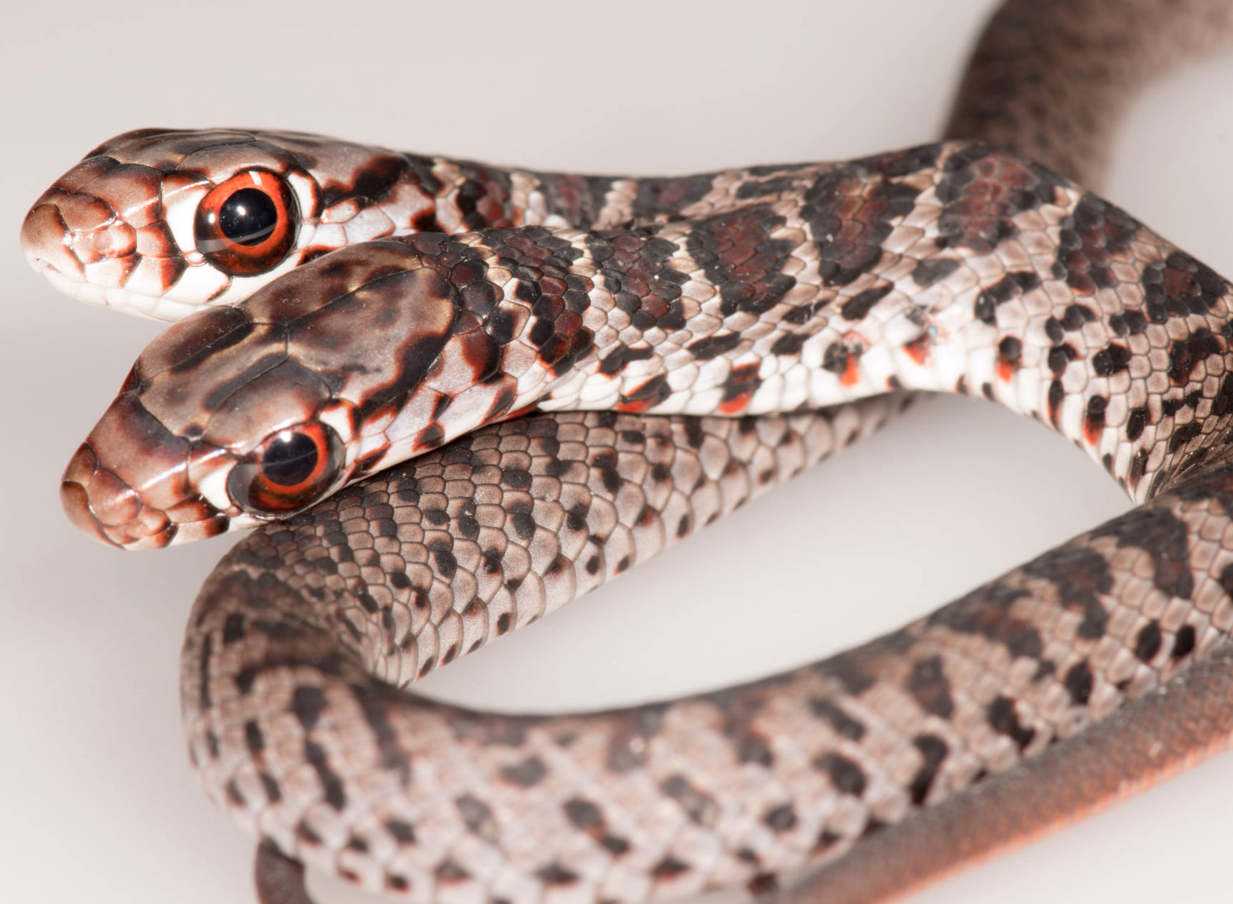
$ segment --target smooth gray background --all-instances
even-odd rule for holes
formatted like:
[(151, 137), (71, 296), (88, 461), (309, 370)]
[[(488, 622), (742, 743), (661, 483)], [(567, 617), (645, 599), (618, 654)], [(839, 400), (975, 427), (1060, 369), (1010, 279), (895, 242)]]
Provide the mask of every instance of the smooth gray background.
[[(25, 266), (15, 240), (22, 215), (43, 188), (100, 140), (136, 126), (248, 125), (314, 130), (388, 145), (549, 168), (662, 174), (783, 160), (841, 158), (935, 138), (965, 54), (993, 0), (822, 2), (472, 2), (464, 4), (252, 3), (167, 4), (41, 3), (7, 11), (0, 41), (0, 233), (2, 371), (0, 581), (0, 901), (213, 903), (250, 901), (250, 839), (207, 803), (187, 765), (178, 719), (177, 656), (186, 613), (197, 588), (228, 540), (146, 554), (116, 553), (79, 536), (61, 515), (56, 492), (60, 471), (157, 327), (59, 297)], [(430, 679), (424, 690), (470, 704), (545, 709), (635, 701), (762, 675), (842, 648), (918, 614), (1125, 507), (1113, 484), (1069, 445), (988, 405), (939, 398), (882, 434), (559, 615)], [(1228, 901), (1228, 842), (1233, 838), (1233, 757), (1224, 757), (1097, 819), (925, 891), (914, 903)], [(1146, 95), (1123, 134), (1108, 195), (1218, 269), (1233, 273), (1233, 179), (1229, 175), (1233, 56), (1191, 67)], [(326, 904), (369, 900), (336, 883), (313, 879)]]

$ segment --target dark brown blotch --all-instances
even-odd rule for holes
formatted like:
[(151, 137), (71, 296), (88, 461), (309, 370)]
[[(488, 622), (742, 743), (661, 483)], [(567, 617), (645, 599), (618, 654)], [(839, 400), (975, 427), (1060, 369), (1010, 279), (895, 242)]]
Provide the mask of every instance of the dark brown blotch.
[(1016, 744), (1020, 751), (1024, 750), (1035, 737), (1035, 730), (1021, 723), (1013, 700), (1003, 696), (998, 696), (987, 707), (986, 718), (992, 728), (999, 733), (1010, 737)]
[(942, 738), (931, 734), (923, 734), (913, 738), (913, 745), (922, 756), (922, 765), (909, 784), (911, 799), (916, 806), (921, 806), (925, 803), (936, 776), (949, 751), (949, 746)]
[(547, 774), (547, 768), (538, 757), (531, 756), (516, 764), (502, 768), (501, 775), (505, 781), (527, 788), (538, 784)]
[(816, 757), (813, 762), (815, 768), (827, 774), (836, 790), (843, 794), (859, 797), (863, 794), (866, 787), (866, 775), (857, 763), (837, 753), (829, 752)]
[(694, 787), (683, 774), (670, 777), (661, 783), (660, 788), (664, 794), (678, 803), (695, 824), (706, 827), (712, 826), (718, 818), (720, 811), (719, 805), (712, 796)]
[(948, 719), (953, 714), (954, 708), (949, 682), (945, 675), (943, 663), (940, 656), (932, 656), (920, 661), (915, 664), (909, 677), (907, 686), (909, 691), (918, 704), (925, 712)]

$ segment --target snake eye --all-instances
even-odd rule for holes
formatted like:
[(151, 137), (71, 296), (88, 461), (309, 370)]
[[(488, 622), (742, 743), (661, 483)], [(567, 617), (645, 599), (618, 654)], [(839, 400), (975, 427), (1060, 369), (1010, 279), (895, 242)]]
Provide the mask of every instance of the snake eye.
[(308, 423), (278, 431), (270, 435), (242, 461), (233, 468), (227, 479), (227, 489), (232, 500), (243, 509), (258, 516), (285, 516), (315, 502), (333, 487), (343, 460), (343, 448), (337, 434), (325, 424)]
[(230, 275), (251, 276), (265, 272), (280, 264), (294, 243), (298, 216), (294, 194), (280, 177), (268, 171), (253, 169), (236, 174), (211, 190), (198, 207), (194, 226), (197, 248), (217, 267)]

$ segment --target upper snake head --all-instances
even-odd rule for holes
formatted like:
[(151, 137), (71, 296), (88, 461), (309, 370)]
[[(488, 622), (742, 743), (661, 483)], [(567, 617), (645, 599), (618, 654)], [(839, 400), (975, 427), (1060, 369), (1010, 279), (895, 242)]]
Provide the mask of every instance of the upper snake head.
[(33, 205), (21, 227), (21, 242), (28, 261), (62, 291), (81, 300), (160, 320), (174, 320), (209, 303), (237, 302), (304, 261), (353, 242), (388, 235), (432, 199), (403, 178), (408, 162), (394, 153), (300, 133), (218, 129), (199, 131), (145, 129), (122, 134), (102, 144), (53, 184)]

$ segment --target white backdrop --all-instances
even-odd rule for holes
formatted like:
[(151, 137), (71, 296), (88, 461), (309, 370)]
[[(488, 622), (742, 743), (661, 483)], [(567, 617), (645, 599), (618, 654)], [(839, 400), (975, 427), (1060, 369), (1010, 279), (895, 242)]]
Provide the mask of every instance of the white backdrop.
[[(248, 903), (252, 841), (209, 805), (189, 771), (179, 725), (176, 657), (194, 592), (229, 540), (140, 555), (107, 550), (73, 531), (56, 498), (60, 471), (157, 327), (62, 299), (25, 267), (15, 239), (22, 215), (42, 189), (103, 138), (134, 127), (244, 125), (311, 130), (389, 145), (544, 168), (662, 174), (773, 161), (849, 157), (935, 138), (966, 53), (993, 0), (822, 2), (577, 2), (341, 4), (114, 4), (65, 0), (7, 9), (0, 41), (0, 219), (3, 298), (0, 302), (0, 475), (0, 901)], [(610, 705), (710, 687), (807, 661), (884, 631), (1124, 508), (1114, 485), (1069, 445), (986, 404), (938, 398), (866, 443), (558, 615), (431, 678), (423, 689), (451, 700), (510, 709)], [(1224, 757), (1097, 819), (923, 892), (913, 904), (1228, 901), (1228, 845), (1233, 833), (1233, 757)], [(1230, 157), (1233, 56), (1189, 68), (1145, 97), (1123, 135), (1108, 195), (1220, 271), (1233, 273), (1233, 180), (1219, 173)], [(369, 900), (340, 884), (313, 878), (325, 904)]]

